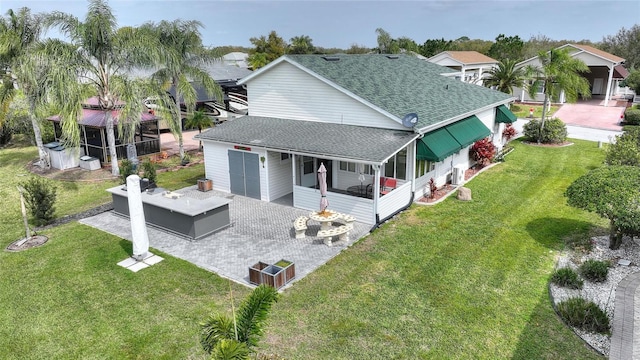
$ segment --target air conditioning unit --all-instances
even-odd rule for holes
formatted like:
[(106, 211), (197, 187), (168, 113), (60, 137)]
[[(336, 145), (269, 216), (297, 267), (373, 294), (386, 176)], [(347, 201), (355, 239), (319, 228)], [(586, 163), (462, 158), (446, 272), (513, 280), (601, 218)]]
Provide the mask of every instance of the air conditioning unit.
[(461, 185), (464, 181), (464, 175), (465, 171), (464, 168), (460, 167), (455, 167), (453, 168), (452, 179), (452, 184), (455, 185)]

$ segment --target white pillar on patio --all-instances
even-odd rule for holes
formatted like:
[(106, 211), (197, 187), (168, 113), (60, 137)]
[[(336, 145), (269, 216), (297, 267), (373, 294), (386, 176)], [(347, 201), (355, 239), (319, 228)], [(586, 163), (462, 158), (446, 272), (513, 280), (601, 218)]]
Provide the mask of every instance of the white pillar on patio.
[(609, 73), (605, 98), (604, 106), (606, 107), (608, 106), (608, 102), (610, 98), (611, 94), (611, 88), (613, 75), (614, 69), (614, 64), (611, 64), (611, 66), (609, 69)]

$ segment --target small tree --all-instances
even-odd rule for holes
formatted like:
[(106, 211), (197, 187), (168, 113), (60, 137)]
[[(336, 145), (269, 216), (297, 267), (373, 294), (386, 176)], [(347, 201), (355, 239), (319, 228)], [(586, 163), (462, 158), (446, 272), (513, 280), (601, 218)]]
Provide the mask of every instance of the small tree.
[(470, 149), (471, 154), (472, 158), (476, 161), (482, 166), (488, 165), (493, 159), (496, 153), (496, 148), (492, 142), (489, 138), (485, 138), (480, 140), (476, 141)]
[(156, 165), (152, 162), (150, 158), (148, 158), (143, 162), (142, 166), (143, 174), (143, 178), (144, 178), (148, 179), (150, 184), (155, 184), (157, 176), (156, 171)]
[(238, 353), (240, 358), (257, 345), (259, 340), (263, 333), (263, 328), (272, 305), (278, 300), (278, 292), (273, 288), (263, 284), (257, 287), (241, 305), (236, 313), (230, 318), (223, 314), (212, 314), (202, 325), (201, 344), (206, 352), (213, 355), (213, 358), (221, 358), (222, 354)]
[(127, 178), (130, 175), (135, 174), (137, 173), (132, 162), (131, 161), (127, 159), (123, 159), (120, 163), (119, 169), (119, 173), (121, 184), (126, 184)]
[(640, 234), (640, 190), (640, 167), (628, 166), (606, 166), (591, 171), (574, 181), (567, 189), (565, 193), (569, 205), (595, 213), (604, 218), (608, 219), (610, 223), (610, 239), (609, 246), (611, 250), (619, 249), (624, 235), (635, 235)]
[[(200, 135), (202, 129), (210, 127), (214, 125), (212, 119), (206, 115), (203, 111), (195, 111), (191, 116), (187, 118), (185, 125), (186, 128), (197, 128)], [(199, 151), (202, 152), (202, 141), (199, 141)]]
[(45, 178), (34, 176), (25, 182), (20, 184), (25, 191), (24, 197), (26, 205), (33, 219), (36, 226), (41, 226), (49, 223), (54, 218), (55, 208), (54, 207), (57, 195), (57, 187)]

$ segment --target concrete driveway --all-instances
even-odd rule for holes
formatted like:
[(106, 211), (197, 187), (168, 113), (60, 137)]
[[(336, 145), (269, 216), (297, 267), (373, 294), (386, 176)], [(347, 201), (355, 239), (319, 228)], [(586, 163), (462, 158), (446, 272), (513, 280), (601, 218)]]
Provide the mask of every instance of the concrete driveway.
[(604, 100), (593, 99), (592, 100), (580, 101), (574, 104), (564, 104), (553, 116), (560, 119), (566, 124), (583, 127), (621, 132), (622, 128), (619, 124), (626, 107), (627, 101), (617, 101), (613, 100), (609, 102), (609, 106), (603, 107)]

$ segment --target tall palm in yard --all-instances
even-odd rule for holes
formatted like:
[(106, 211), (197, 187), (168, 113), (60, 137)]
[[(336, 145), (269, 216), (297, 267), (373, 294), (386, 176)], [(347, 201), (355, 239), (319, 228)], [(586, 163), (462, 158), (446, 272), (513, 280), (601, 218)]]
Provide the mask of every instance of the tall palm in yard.
[[(202, 129), (210, 127), (213, 125), (212, 119), (206, 115), (203, 111), (195, 111), (191, 116), (187, 118), (187, 120), (185, 124), (185, 128), (197, 128), (199, 133), (201, 133)], [(202, 151), (202, 141), (199, 141), (199, 151)]]
[[(16, 94), (17, 89), (21, 89), (28, 101), (29, 107), (28, 115), (33, 129), (36, 145), (38, 150), (40, 166), (44, 168), (49, 166), (43, 144), (40, 125), (36, 113), (37, 108), (43, 101), (46, 88), (43, 77), (41, 76), (44, 64), (30, 69), (26, 67), (25, 61), (33, 63), (35, 59), (30, 59), (28, 54), (29, 48), (35, 45), (40, 39), (42, 32), (42, 14), (32, 14), (28, 8), (20, 8), (16, 14), (12, 9), (7, 11), (6, 17), (0, 18), (0, 82), (4, 85), (0, 87), (0, 99), (1, 109), (5, 110)], [(0, 116), (0, 123), (4, 117), (4, 116)]]
[[(173, 61), (161, 64), (159, 69), (153, 73), (152, 78), (160, 84), (167, 84), (175, 88), (175, 107), (180, 109), (180, 102), (184, 103), (187, 113), (192, 113), (198, 100), (198, 95), (194, 85), (204, 88), (209, 97), (215, 96), (218, 101), (222, 103), (223, 93), (219, 85), (214, 81), (206, 70), (206, 66), (211, 64), (217, 59), (203, 47), (199, 30), (203, 25), (197, 21), (191, 21), (176, 20), (172, 21), (162, 21), (156, 24), (152, 23), (146, 24), (141, 27), (155, 33), (159, 39), (165, 51), (173, 54)], [(170, 129), (178, 141), (180, 158), (184, 160), (184, 149), (182, 127), (182, 118), (180, 112), (176, 112), (169, 123)]]
[(529, 67), (527, 71), (533, 74), (534, 80), (528, 90), (529, 94), (533, 99), (541, 86), (544, 94), (544, 99), (539, 137), (538, 142), (544, 128), (547, 109), (550, 101), (557, 101), (563, 91), (567, 102), (576, 102), (579, 96), (586, 98), (591, 96), (589, 82), (579, 72), (589, 72), (588, 66), (581, 60), (571, 57), (567, 49), (558, 49), (560, 50), (543, 51), (539, 52), (538, 57), (540, 61), (540, 66)]
[(119, 175), (115, 138), (113, 110), (120, 110), (117, 125), (121, 139), (128, 143), (133, 135), (132, 129), (136, 126), (144, 109), (142, 99), (149, 95), (149, 86), (141, 80), (132, 80), (126, 76), (132, 68), (147, 67), (162, 62), (171, 61), (162, 50), (161, 44), (152, 34), (130, 27), (118, 28), (113, 12), (105, 0), (90, 0), (86, 17), (83, 22), (71, 15), (59, 12), (55, 12), (50, 15), (48, 25), (58, 27), (63, 35), (67, 36), (71, 43), (52, 43), (47, 50), (51, 58), (66, 64), (65, 68), (56, 68), (51, 75), (55, 95), (51, 98), (61, 109), (62, 126), (67, 142), (74, 145), (79, 143), (80, 134), (77, 122), (82, 103), (86, 98), (86, 86), (90, 87), (93, 93), (98, 99), (99, 106), (105, 113), (107, 140), (113, 176)]
[(493, 68), (486, 72), (487, 75), (484, 80), (484, 86), (489, 87), (493, 87), (497, 90), (511, 95), (513, 92), (513, 87), (523, 88), (525, 83), (526, 73), (524, 68), (516, 68), (516, 60), (506, 59), (503, 61), (499, 62), (497, 67)]

